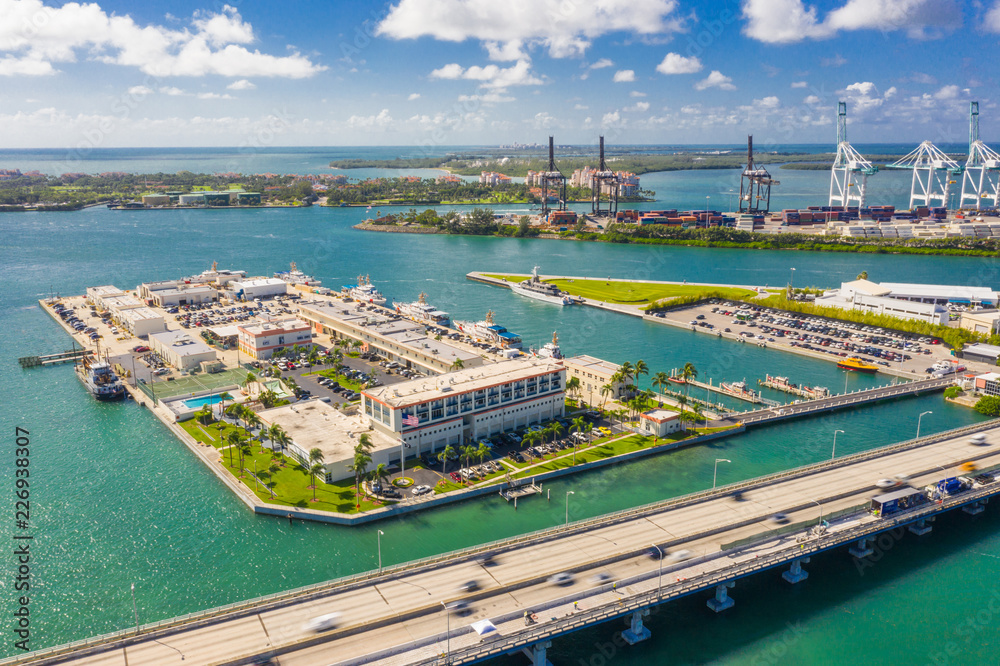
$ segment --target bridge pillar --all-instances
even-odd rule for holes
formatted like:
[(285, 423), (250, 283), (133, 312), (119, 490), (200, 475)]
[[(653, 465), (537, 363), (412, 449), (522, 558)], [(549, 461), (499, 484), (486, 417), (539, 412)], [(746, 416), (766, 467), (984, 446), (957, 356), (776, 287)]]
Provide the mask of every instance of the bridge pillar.
[(644, 626), (643, 618), (651, 613), (648, 609), (642, 609), (632, 613), (630, 620), (630, 627), (622, 632), (622, 637), (630, 646), (647, 639), (651, 636), (650, 630)]
[(932, 531), (932, 527), (928, 523), (933, 521), (933, 517), (928, 517), (920, 520), (908, 526), (909, 531), (914, 534), (920, 536), (924, 535)]
[(715, 593), (715, 597), (707, 601), (707, 606), (717, 613), (730, 608), (735, 604), (734, 600), (728, 596), (728, 589), (734, 587), (735, 582), (728, 582), (716, 586)]
[(977, 515), (985, 510), (985, 506), (987, 502), (987, 499), (983, 499), (968, 505), (962, 507), (962, 511), (970, 515)]
[(522, 651), (531, 661), (533, 666), (552, 666), (551, 662), (547, 660), (546, 653), (548, 648), (552, 645), (550, 641), (544, 641), (522, 649)]
[(808, 578), (809, 573), (802, 569), (802, 563), (808, 563), (811, 559), (807, 557), (801, 558), (792, 561), (790, 569), (782, 573), (783, 579), (792, 584), (796, 584)]
[(849, 549), (849, 554), (856, 558), (862, 559), (870, 555), (874, 552), (871, 546), (872, 538), (870, 537), (865, 537), (858, 540), (857, 544)]

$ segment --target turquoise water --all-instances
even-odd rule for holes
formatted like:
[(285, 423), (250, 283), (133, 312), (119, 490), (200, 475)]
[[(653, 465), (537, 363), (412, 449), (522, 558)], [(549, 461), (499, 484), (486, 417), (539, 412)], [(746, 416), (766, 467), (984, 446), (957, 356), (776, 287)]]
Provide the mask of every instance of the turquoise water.
[(186, 406), (192, 409), (200, 408), (205, 405), (215, 405), (224, 400), (221, 396), (214, 395), (189, 399), (183, 401)]
[[(376, 565), (376, 529), (381, 529), (384, 562), (393, 563), (559, 524), (565, 507), (536, 497), (516, 509), (490, 498), (356, 528), (298, 524), (253, 516), (158, 422), (134, 403), (113, 404), (93, 402), (68, 366), (21, 371), (17, 357), (62, 350), (70, 340), (35, 303), (53, 292), (80, 294), (86, 286), (111, 283), (130, 288), (143, 281), (200, 272), (213, 262), (267, 276), (295, 260), (301, 269), (335, 286), (365, 272), (388, 297), (413, 300), (424, 290), (430, 302), (458, 318), (481, 317), (488, 309), (529, 344), (542, 344), (557, 329), (565, 352), (592, 354), (618, 362), (643, 358), (654, 373), (693, 361), (703, 379), (752, 381), (768, 373), (840, 391), (845, 375), (829, 364), (591, 309), (555, 307), (464, 279), (470, 270), (527, 272), (537, 263), (544, 273), (780, 285), (795, 266), (797, 283), (830, 287), (865, 270), (876, 280), (1000, 285), (995, 259), (656, 248), (549, 241), (363, 233), (350, 228), (365, 212), (348, 209), (132, 212), (96, 208), (61, 215), (0, 214), (0, 239), (5, 259), (1, 264), (0, 425), (9, 434), (17, 425), (31, 432), (34, 648), (126, 627), (133, 621), (130, 588), (134, 581), (140, 621), (150, 621), (369, 569)], [(973, 627), (967, 642), (963, 622), (976, 616), (1000, 564), (997, 510), (992, 505), (983, 516), (945, 518), (925, 539), (905, 539), (861, 574), (842, 551), (813, 562), (809, 581), (793, 589), (769, 574), (737, 586), (734, 611), (715, 617), (698, 598), (672, 605), (652, 620), (653, 640), (613, 656), (613, 663), (841, 663), (847, 660), (933, 663), (934, 654), (955, 643), (950, 663), (976, 663), (996, 645), (991, 623)], [(762, 428), (712, 444), (547, 484), (557, 497), (572, 488), (570, 511), (574, 520), (710, 487), (714, 458), (733, 460), (719, 469), (720, 484), (829, 458), (835, 428), (838, 453), (846, 454), (912, 437), (922, 411), (923, 434), (976, 422), (978, 416), (932, 395)], [(554, 663), (598, 663), (601, 642), (610, 639), (611, 626), (556, 643), (550, 657)], [(847, 375), (849, 389), (876, 384), (882, 378)], [(12, 577), (10, 558), (5, 558), (0, 584), (9, 596)], [(2, 465), (2, 485), (11, 488), (12, 468)]]

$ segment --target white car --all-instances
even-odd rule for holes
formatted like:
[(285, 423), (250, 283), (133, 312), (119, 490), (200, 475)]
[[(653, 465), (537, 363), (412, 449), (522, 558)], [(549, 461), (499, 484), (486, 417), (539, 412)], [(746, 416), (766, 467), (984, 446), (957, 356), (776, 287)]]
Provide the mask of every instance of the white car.
[(682, 562), (692, 558), (693, 556), (693, 552), (689, 550), (679, 550), (669, 554), (668, 559), (673, 562)]
[(329, 630), (335, 628), (340, 618), (340, 613), (334, 612), (316, 617), (310, 620), (303, 626), (303, 630), (308, 632), (317, 633)]
[(431, 492), (432, 488), (426, 485), (418, 485), (411, 490), (411, 494), (416, 495), (420, 495), (425, 494)]

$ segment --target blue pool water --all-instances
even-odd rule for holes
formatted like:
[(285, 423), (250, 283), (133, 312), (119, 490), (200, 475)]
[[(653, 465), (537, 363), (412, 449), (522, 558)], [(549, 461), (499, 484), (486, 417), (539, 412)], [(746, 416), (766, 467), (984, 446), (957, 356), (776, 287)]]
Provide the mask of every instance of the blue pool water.
[(212, 405), (218, 404), (223, 398), (219, 395), (211, 395), (185, 400), (183, 404), (192, 409), (197, 409), (207, 404)]

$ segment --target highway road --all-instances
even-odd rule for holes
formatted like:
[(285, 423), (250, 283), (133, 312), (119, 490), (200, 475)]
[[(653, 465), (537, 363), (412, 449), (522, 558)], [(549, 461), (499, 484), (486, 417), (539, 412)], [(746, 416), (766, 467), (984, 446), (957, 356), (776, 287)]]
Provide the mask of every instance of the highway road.
[[(111, 646), (104, 652), (50, 663), (152, 666), (217, 664), (273, 649), (291, 649), (276, 659), (283, 666), (308, 666), (344, 662), (393, 646), (425, 641), (424, 656), (445, 652), (443, 637), (448, 621), (440, 602), (468, 601), (470, 613), (452, 617), (449, 624), (456, 630), (483, 618), (518, 617), (526, 610), (565, 613), (572, 603), (562, 598), (572, 594), (584, 606), (613, 594), (631, 594), (630, 584), (617, 591), (592, 587), (588, 578), (603, 571), (617, 580), (656, 573), (659, 565), (645, 553), (654, 542), (673, 554), (684, 548), (695, 558), (680, 564), (665, 559), (664, 568), (672, 578), (692, 575), (755, 553), (720, 553), (722, 546), (754, 535), (773, 536), (772, 515), (785, 512), (792, 523), (815, 521), (838, 510), (859, 506), (876, 494), (875, 481), (896, 475), (908, 475), (916, 487), (956, 474), (959, 464), (975, 458), (981, 467), (1000, 466), (1000, 428), (986, 428), (988, 446), (970, 444), (967, 430), (936, 443), (891, 451), (867, 459), (845, 458), (839, 466), (776, 480), (744, 491), (740, 502), (726, 488), (712, 496), (620, 520), (598, 521), (584, 532), (573, 529), (498, 553), (489, 565), (466, 556), (431, 567), (400, 573), (388, 573), (361, 586), (278, 608), (269, 608), (233, 619), (222, 618), (213, 624), (138, 641), (128, 646)], [(342, 613), (338, 628), (318, 636), (303, 627), (311, 618), (334, 612)], [(574, 571), (575, 583), (561, 588), (545, 581), (551, 574)], [(474, 579), (482, 589), (472, 593), (458, 592), (458, 585)], [(468, 630), (456, 643), (470, 640)], [(403, 659), (379, 663), (411, 663)]]

